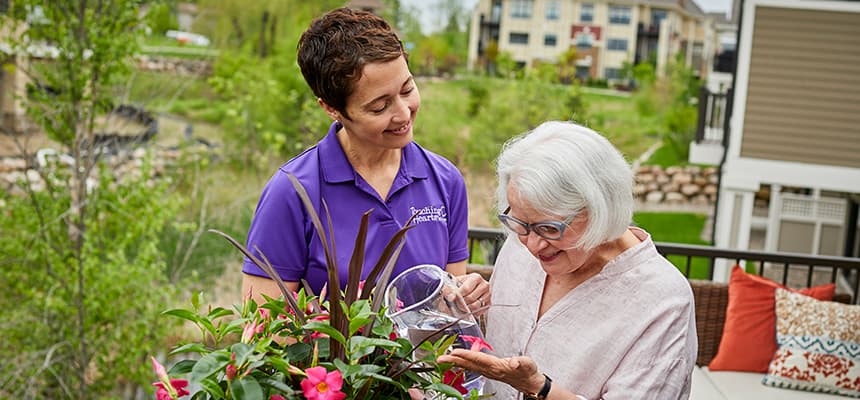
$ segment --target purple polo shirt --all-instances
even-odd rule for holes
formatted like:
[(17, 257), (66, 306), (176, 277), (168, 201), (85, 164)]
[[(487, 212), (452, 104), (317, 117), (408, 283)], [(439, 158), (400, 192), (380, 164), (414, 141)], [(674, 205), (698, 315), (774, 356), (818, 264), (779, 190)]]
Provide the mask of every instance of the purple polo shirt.
[[(392, 236), (417, 212), (392, 276), (418, 264), (434, 264), (443, 267), (449, 263), (465, 260), (468, 256), (468, 209), (465, 183), (461, 174), (452, 163), (412, 142), (403, 148), (400, 168), (386, 199), (382, 200), (376, 192), (351, 166), (336, 136), (340, 124), (332, 124), (328, 133), (320, 142), (280, 167), (264, 188), (248, 233), (247, 248), (258, 256), (255, 246), (262, 252), (284, 281), (307, 280), (317, 295), (328, 280), (324, 250), (311, 221), (287, 174), (291, 173), (303, 184), (327, 232), (328, 228), (322, 203), (325, 199), (331, 215), (340, 281), (343, 287), (347, 279), (348, 267), (362, 215), (370, 210), (362, 280), (366, 278)], [(263, 271), (246, 258), (243, 268), (244, 273), (266, 277)]]

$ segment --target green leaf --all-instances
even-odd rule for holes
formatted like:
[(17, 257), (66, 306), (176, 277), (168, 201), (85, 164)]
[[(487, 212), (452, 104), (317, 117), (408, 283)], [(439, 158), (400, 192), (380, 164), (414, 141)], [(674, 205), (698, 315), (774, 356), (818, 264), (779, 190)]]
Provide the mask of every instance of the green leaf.
[(234, 314), (233, 311), (226, 309), (222, 307), (217, 307), (209, 312), (207, 316), (210, 320), (214, 320), (223, 317), (227, 316), (231, 316)]
[(281, 374), (277, 374), (271, 378), (265, 377), (267, 378), (258, 379), (261, 385), (270, 387), (274, 388), (283, 393), (291, 395), (296, 393), (295, 390), (284, 383), (287, 378)]
[(249, 376), (227, 382), (233, 399), (263, 399), (263, 391), (257, 380)]
[(254, 347), (248, 344), (244, 343), (235, 343), (230, 347), (230, 351), (236, 356), (235, 363), (238, 367), (242, 365), (247, 361), (249, 356), (253, 353)]
[(225, 398), (225, 393), (221, 386), (220, 386), (216, 380), (212, 379), (206, 379), (199, 382), (201, 386), (208, 393), (215, 399), (221, 399)]
[(221, 370), (223, 370), (229, 361), (229, 357), (222, 353), (216, 353), (212, 352), (202, 357), (194, 366), (192, 370), (192, 381), (201, 382)]
[(454, 398), (462, 400), (463, 398), (462, 394), (457, 390), (450, 386), (440, 383), (432, 383), (428, 388), (428, 389), (445, 394), (449, 398)]
[(285, 374), (289, 374), (288, 370), (291, 364), (287, 361), (280, 357), (270, 356), (268, 360), (275, 369)]
[(194, 366), (197, 362), (197, 360), (181, 360), (172, 366), (168, 372), (169, 375), (174, 376), (187, 374), (191, 372)]
[(344, 345), (346, 341), (342, 333), (337, 330), (326, 322), (316, 321), (311, 321), (303, 326), (304, 329), (326, 334), (331, 338)]
[(355, 317), (350, 320), (349, 325), (349, 331), (350, 335), (354, 335), (360, 328), (368, 324), (373, 320), (369, 315), (368, 317)]
[(388, 349), (393, 349), (401, 346), (397, 343), (386, 339), (376, 338), (369, 338), (362, 336), (352, 336), (349, 341), (349, 346), (351, 359), (356, 360), (370, 354), (378, 347), (382, 347)]
[(189, 310), (185, 309), (173, 309), (162, 312), (163, 315), (169, 315), (190, 321), (195, 323), (199, 323), (201, 319), (199, 315)]
[(306, 343), (296, 343), (287, 347), (287, 352), (288, 360), (294, 362), (307, 360), (310, 355), (312, 350), (312, 346)]
[(176, 348), (169, 353), (169, 355), (173, 355), (183, 353), (191, 353), (189, 352), (204, 354), (210, 351), (206, 347), (199, 343), (189, 343)]

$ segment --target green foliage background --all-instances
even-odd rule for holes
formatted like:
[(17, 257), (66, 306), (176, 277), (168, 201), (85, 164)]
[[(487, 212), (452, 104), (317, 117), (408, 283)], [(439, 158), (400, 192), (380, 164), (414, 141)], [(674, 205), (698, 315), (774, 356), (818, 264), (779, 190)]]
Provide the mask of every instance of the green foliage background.
[[(198, 290), (227, 287), (227, 302), (234, 302), (241, 258), (219, 238), (201, 233), (214, 227), (238, 238), (244, 238), (260, 189), (277, 166), (319, 140), (330, 124), (300, 75), (295, 60), (296, 39), (312, 18), (342, 3), (338, 1), (249, 2), (238, 0), (197, 0), (200, 15), (193, 30), (211, 37), (218, 54), (210, 78), (187, 77), (136, 70), (131, 59), (140, 44), (169, 45), (159, 33), (174, 27), (173, 2), (150, 2), (152, 13), (146, 21), (155, 34), (146, 38), (137, 14), (140, 1), (106, 0), (99, 15), (95, 1), (74, 2), (85, 6), (85, 25), (67, 18), (69, 3), (32, 0), (14, 2), (11, 15), (23, 16), (25, 6), (41, 5), (52, 24), (32, 26), (30, 37), (53, 42), (69, 52), (63, 62), (35, 63), (30, 73), (40, 83), (59, 89), (56, 95), (37, 90), (27, 100), (28, 115), (64, 150), (99, 172), (91, 190), (80, 192), (81, 177), (61, 168), (44, 170), (50, 186), (45, 192), (30, 191), (23, 197), (0, 192), (0, 281), (5, 289), (0, 293), (0, 353), (10, 356), (1, 368), (0, 398), (124, 398), (140, 389), (151, 390), (148, 355), (162, 353), (183, 331), (158, 314)], [(489, 71), (465, 71), (467, 15), (457, 1), (440, 2), (448, 22), (439, 32), (422, 32), (414, 13), (389, 0), (389, 20), (396, 23), (411, 54), (410, 63), (424, 101), (415, 126), (415, 141), (451, 160), (476, 181), (492, 179), (493, 162), (504, 141), (549, 119), (574, 120), (605, 134), (631, 161), (657, 142), (666, 144), (657, 154), (672, 154), (668, 159), (682, 160), (695, 118), (696, 81), (687, 68), (671, 68), (668, 80), (658, 80), (647, 65), (632, 69), (642, 89), (631, 95), (597, 91), (570, 81), (569, 55), (557, 64), (546, 63), (531, 71), (519, 68), (508, 53), (497, 53)], [(185, 152), (176, 169), (166, 170), (155, 180), (145, 166), (140, 177), (123, 181), (112, 175), (103, 159), (88, 158), (85, 145), (95, 132), (94, 121), (120, 102), (140, 104), (158, 115), (185, 120), (195, 136), (217, 144), (209, 158)], [(659, 224), (636, 218), (652, 232), (674, 229), (675, 224), (697, 226), (698, 220)], [(163, 130), (158, 145), (175, 144), (178, 134)], [(184, 54), (178, 46), (167, 54)]]

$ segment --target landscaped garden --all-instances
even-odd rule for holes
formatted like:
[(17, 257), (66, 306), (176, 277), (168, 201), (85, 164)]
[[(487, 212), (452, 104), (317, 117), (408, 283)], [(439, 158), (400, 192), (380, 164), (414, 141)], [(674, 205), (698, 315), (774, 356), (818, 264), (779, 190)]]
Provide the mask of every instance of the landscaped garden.
[[(38, 128), (14, 139), (37, 138), (34, 142), (66, 152), (96, 134), (94, 124), (116, 105), (132, 104), (152, 114), (158, 122), (158, 132), (144, 147), (157, 156), (170, 152), (170, 163), (141, 157), (134, 172), (122, 177), (103, 160), (74, 152), (80, 167), (40, 175), (41, 191), (26, 185), (21, 196), (0, 192), (0, 261), (2, 282), (9, 282), (0, 298), (3, 342), (0, 351), (15, 355), (1, 370), (8, 379), (0, 383), (0, 397), (30, 398), (50, 393), (52, 398), (127, 397), (152, 377), (145, 355), (166, 349), (188, 333), (158, 314), (164, 309), (186, 304), (192, 293), (205, 291), (205, 302), (226, 307), (239, 301), (241, 255), (206, 230), (214, 228), (240, 239), (244, 238), (260, 191), (277, 166), (319, 140), (330, 123), (300, 77), (294, 58), (299, 30), (331, 2), (294, 2), (280, 10), (279, 28), (259, 24), (263, 4), (230, 1), (244, 35), (232, 31), (230, 18), (212, 14), (212, 37), (219, 54), (191, 60), (211, 62), (209, 75), (150, 70), (140, 63), (123, 64), (136, 42), (147, 48), (147, 57), (190, 58), (183, 49), (158, 51), (171, 44), (162, 37), (145, 39), (140, 31), (125, 29), (138, 23), (132, 1), (108, 2), (124, 12), (112, 14), (82, 13), (70, 21), (48, 9), (53, 24), (30, 28), (41, 39), (62, 43), (70, 58), (65, 63), (33, 62), (39, 80), (27, 98), (28, 116)], [(426, 63), (451, 58), (426, 56), (418, 37), (409, 37), (415, 44), (412, 72), (443, 71), (442, 76), (417, 76), (423, 103), (415, 127), (415, 140), (451, 160), (462, 170), (469, 187), (471, 226), (496, 227), (491, 200), (494, 188), (493, 161), (504, 141), (549, 119), (576, 120), (604, 134), (632, 161), (656, 145), (679, 143), (689, 132), (689, 77), (682, 68), (670, 75), (675, 85), (656, 80), (647, 65), (637, 70), (640, 91), (615, 93), (567, 84), (547, 74), (512, 73), (503, 78), (463, 69), (464, 49), (452, 50), (461, 60), (455, 69)], [(650, 231), (656, 241), (699, 243), (705, 215), (653, 213), (636, 215), (634, 222)], [(91, 41), (69, 39), (76, 23), (90, 28)], [(260, 32), (278, 31), (277, 40), (259, 40)], [(67, 158), (46, 159), (60, 167)], [(682, 153), (661, 160), (685, 160)], [(451, 43), (463, 43), (463, 31)]]

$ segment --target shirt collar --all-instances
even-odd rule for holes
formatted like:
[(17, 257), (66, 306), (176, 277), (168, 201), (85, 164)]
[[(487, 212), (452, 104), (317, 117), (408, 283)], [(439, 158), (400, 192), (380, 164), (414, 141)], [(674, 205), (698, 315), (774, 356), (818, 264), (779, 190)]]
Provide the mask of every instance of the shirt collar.
[[(318, 144), (321, 169), (324, 178), (327, 183), (334, 183), (350, 181), (354, 181), (356, 172), (349, 162), (343, 149), (337, 137), (337, 132), (342, 126), (341, 122), (335, 121), (331, 125), (327, 134)], [(412, 179), (423, 179), (428, 177), (429, 164), (415, 142), (411, 142), (402, 149), (401, 167), (398, 175)]]

